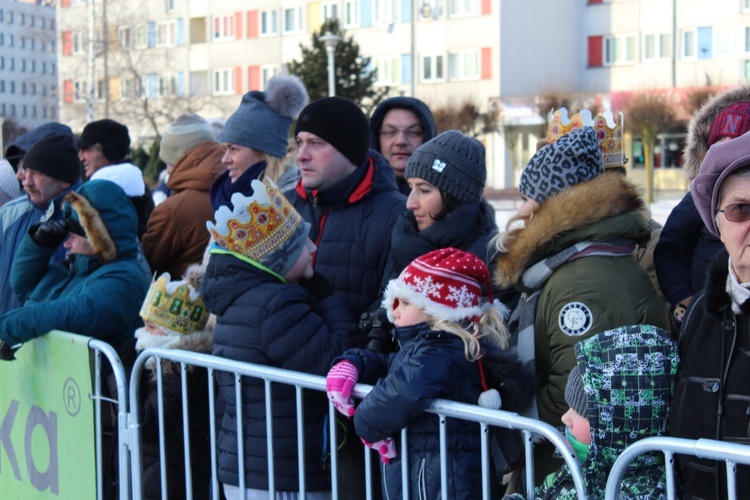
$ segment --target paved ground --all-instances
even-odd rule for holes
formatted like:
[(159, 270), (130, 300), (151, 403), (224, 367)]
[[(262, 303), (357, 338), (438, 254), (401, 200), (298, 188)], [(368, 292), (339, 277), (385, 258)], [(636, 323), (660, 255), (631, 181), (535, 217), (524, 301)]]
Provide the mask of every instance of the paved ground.
[[(485, 191), (485, 197), (496, 210), (496, 218), (499, 228), (504, 228), (507, 221), (516, 211), (520, 203), (521, 199), (520, 195), (517, 189), (512, 189), (508, 190), (489, 190)], [(684, 197), (685, 192), (669, 191), (667, 192), (659, 192), (655, 194), (656, 201), (651, 204), (652, 218), (663, 225), (673, 207)]]

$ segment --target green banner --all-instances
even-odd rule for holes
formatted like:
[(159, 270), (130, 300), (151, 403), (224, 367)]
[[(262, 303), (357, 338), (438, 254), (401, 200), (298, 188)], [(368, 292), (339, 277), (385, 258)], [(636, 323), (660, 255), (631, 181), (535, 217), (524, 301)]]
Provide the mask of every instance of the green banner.
[(93, 392), (88, 337), (57, 331), (53, 331), (21, 347), (16, 353), (16, 361), (0, 361), (0, 468), (0, 499), (94, 499), (96, 495), (94, 404), (88, 395)]

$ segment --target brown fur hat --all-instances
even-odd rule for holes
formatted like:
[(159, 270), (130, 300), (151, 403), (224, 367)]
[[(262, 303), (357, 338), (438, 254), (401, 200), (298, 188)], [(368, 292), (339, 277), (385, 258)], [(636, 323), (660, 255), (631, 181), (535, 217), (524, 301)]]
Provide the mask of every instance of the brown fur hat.
[(708, 143), (713, 122), (720, 114), (725, 107), (738, 102), (750, 102), (750, 85), (742, 85), (716, 95), (707, 101), (692, 117), (689, 124), (682, 164), (686, 177), (690, 180), (694, 179), (698, 173), (701, 165), (709, 148)]
[(70, 203), (70, 207), (78, 214), (78, 221), (83, 228), (86, 234), (86, 238), (91, 245), (97, 257), (101, 262), (106, 263), (114, 261), (117, 255), (117, 248), (108, 231), (97, 209), (92, 205), (88, 199), (81, 194), (75, 191), (71, 191), (65, 197), (65, 201)]

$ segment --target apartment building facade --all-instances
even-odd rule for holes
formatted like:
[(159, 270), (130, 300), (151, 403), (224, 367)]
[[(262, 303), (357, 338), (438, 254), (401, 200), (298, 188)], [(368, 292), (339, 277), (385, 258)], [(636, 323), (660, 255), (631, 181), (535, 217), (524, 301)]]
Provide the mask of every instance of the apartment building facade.
[[(128, 124), (135, 139), (153, 137), (174, 117), (189, 110), (207, 118), (229, 116), (247, 90), (262, 89), (270, 77), (285, 70), (287, 62), (300, 58), (300, 44), (309, 45), (311, 35), (328, 17), (336, 17), (378, 71), (378, 85), (388, 85), (392, 95), (415, 95), (434, 108), (472, 103), (484, 114), (499, 112), (496, 130), (479, 130), (488, 151), (489, 187), (513, 187), (545, 124), (539, 97), (552, 93), (574, 95), (577, 102), (619, 112), (631, 92), (655, 91), (674, 93), (676, 99), (691, 88), (708, 84), (723, 87), (747, 81), (750, 56), (750, 0), (714, 0), (709, 8), (704, 0), (358, 0), (221, 0), (145, 0), (131, 3), (120, 0), (64, 0), (58, 5), (60, 120), (80, 131), (90, 118), (112, 117)], [(667, 138), (660, 146), (664, 166), (676, 156), (670, 153), (680, 138)], [(638, 142), (627, 141), (627, 157), (637, 157)]]
[(41, 124), (58, 118), (56, 32), (55, 8), (45, 5), (18, 1), (0, 0), (0, 120), (11, 120), (19, 128), (31, 129)]

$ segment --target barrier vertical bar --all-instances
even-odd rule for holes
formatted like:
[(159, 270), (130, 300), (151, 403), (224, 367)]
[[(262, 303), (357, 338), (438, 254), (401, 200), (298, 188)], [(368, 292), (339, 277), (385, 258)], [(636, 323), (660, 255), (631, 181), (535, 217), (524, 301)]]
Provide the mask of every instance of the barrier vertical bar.
[(736, 489), (736, 474), (737, 470), (736, 463), (730, 460), (726, 460), (727, 491), (728, 496), (728, 500), (736, 500), (737, 496)]
[(209, 430), (211, 450), (211, 463), (212, 477), (211, 482), (212, 500), (219, 500), (220, 497), (218, 477), (217, 456), (217, 447), (215, 405), (216, 397), (214, 384), (215, 378), (215, 374), (214, 369), (209, 367), (207, 370), (207, 381), (209, 393)]
[(244, 445), (244, 432), (242, 394), (242, 377), (239, 373), (235, 373), (235, 395), (236, 421), (238, 456), (238, 470), (240, 494), (242, 499), (245, 500), (247, 494), (245, 482)]
[[(188, 393), (188, 384), (186, 364), (182, 361), (180, 364), (182, 410), (183, 426), (184, 463), (186, 472), (192, 471), (191, 462), (190, 431), (189, 406)], [(185, 473), (185, 490), (187, 500), (192, 500), (193, 496), (192, 485), (192, 473)]]
[(157, 378), (157, 399), (158, 417), (159, 439), (159, 451), (160, 461), (159, 459), (160, 470), (161, 492), (162, 498), (168, 498), (167, 485), (167, 463), (166, 448), (164, 426), (163, 389), (163, 369), (160, 357), (154, 359)]
[(402, 440), (401, 453), (401, 460), (402, 466), (401, 470), (402, 480), (402, 491), (404, 500), (408, 500), (410, 495), (409, 486), (409, 475), (408, 452), (408, 427), (401, 430), (401, 436)]
[(304, 401), (302, 395), (302, 388), (299, 386), (295, 386), (295, 391), (297, 410), (297, 423), (298, 445), (298, 468), (299, 494), (302, 499), (306, 498), (305, 449), (304, 409)]
[(525, 482), (526, 490), (526, 498), (534, 498), (534, 467), (533, 450), (532, 433), (527, 430), (523, 430), (525, 453), (525, 466), (526, 478)]
[[(95, 428), (96, 475), (97, 481), (97, 499), (103, 498), (103, 471), (102, 432), (101, 395), (101, 352), (94, 348), (94, 396)], [(114, 442), (111, 443), (114, 447)]]
[(441, 494), (443, 498), (448, 499), (447, 471), (447, 425), (446, 418), (443, 414), (438, 414), (439, 422), (440, 457)]
[(363, 445), (365, 476), (366, 496), (366, 500), (372, 500), (372, 487), (373, 489), (372, 480), (372, 456), (371, 449)]
[(338, 443), (337, 436), (336, 411), (332, 402), (329, 400), (328, 406), (329, 408), (329, 431), (331, 462), (331, 474), (332, 500), (338, 500), (338, 460), (337, 451), (338, 453), (337, 444)]
[(273, 423), (271, 385), (271, 381), (268, 379), (264, 379), (265, 406), (266, 418), (266, 432), (268, 467), (269, 500), (273, 500), (275, 493), (275, 472), (273, 452)]
[[(480, 423), (481, 453), (482, 483), (483, 500), (490, 500), (490, 480), (489, 457), (489, 426), (485, 423)], [(500, 480), (503, 478), (497, 478)]]
[(665, 449), (665, 464), (666, 470), (667, 492), (668, 498), (675, 498), (676, 492), (676, 487), (674, 477), (674, 461), (675, 463), (674, 454), (670, 451)]

